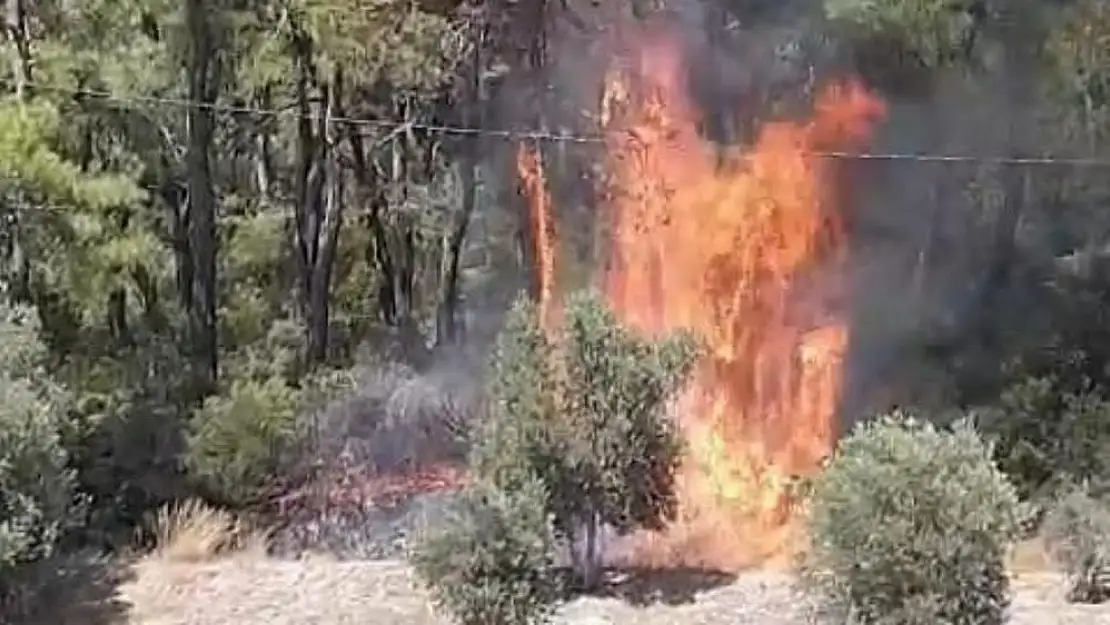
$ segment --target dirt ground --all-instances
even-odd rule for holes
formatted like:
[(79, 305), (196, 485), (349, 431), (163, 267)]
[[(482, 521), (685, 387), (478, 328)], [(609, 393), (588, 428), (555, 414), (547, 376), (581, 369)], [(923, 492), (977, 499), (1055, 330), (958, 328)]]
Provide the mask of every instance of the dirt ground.
[[(254, 554), (239, 554), (209, 561), (192, 562), (153, 557), (97, 576), (74, 576), (65, 596), (58, 595), (36, 619), (34, 624), (81, 625), (344, 625), (444, 625), (431, 611), (403, 562), (338, 561), (328, 558), (280, 560)], [(754, 572), (735, 577), (674, 570), (666, 573), (632, 575), (614, 580), (605, 596), (578, 599), (562, 609), (558, 621), (564, 625), (599, 625), (632, 622), (642, 625), (715, 624), (801, 625), (807, 621), (784, 573)], [(1060, 580), (1053, 574), (1018, 566), (1013, 625), (1110, 625), (1110, 607), (1066, 605), (1062, 599)]]

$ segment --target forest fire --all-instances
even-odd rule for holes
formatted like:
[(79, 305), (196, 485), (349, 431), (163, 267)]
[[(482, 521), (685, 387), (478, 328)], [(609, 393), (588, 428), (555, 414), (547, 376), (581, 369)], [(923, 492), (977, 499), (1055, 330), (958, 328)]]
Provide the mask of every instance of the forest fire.
[[(830, 85), (817, 99), (812, 119), (803, 123), (775, 122), (764, 125), (749, 149), (724, 153), (698, 132), (699, 112), (688, 97), (681, 48), (673, 37), (643, 39), (635, 47), (633, 63), (610, 76), (601, 112), (608, 129), (607, 164), (612, 180), (602, 217), (609, 223), (609, 265), (599, 277), (605, 296), (622, 320), (650, 334), (683, 328), (697, 331), (709, 349), (692, 386), (675, 408), (690, 445), (680, 482), (681, 519), (664, 536), (636, 537), (633, 558), (652, 565), (690, 565), (735, 568), (757, 564), (786, 550), (790, 533), (790, 477), (811, 473), (833, 448), (843, 353), (849, 337), (837, 300), (843, 298), (838, 280), (846, 244), (838, 215), (838, 189), (831, 162), (814, 151), (858, 149), (884, 106), (855, 83)], [(535, 215), (548, 216), (547, 194), (533, 193)], [(548, 295), (550, 274), (546, 264), (541, 267)], [(539, 257), (550, 264), (550, 247)]]
[(534, 248), (532, 255), (535, 266), (537, 307), (542, 327), (549, 327), (552, 322), (553, 293), (555, 276), (555, 237), (553, 217), (551, 213), (551, 198), (546, 185), (540, 151), (535, 148), (522, 144), (519, 149), (517, 159), (517, 167), (522, 196), (529, 198), (529, 213), (530, 241)]

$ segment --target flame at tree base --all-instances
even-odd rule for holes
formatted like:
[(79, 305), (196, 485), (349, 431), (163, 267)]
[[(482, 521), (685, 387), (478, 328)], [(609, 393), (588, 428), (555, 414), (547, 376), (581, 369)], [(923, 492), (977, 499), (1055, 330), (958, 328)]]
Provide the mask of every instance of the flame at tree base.
[[(839, 186), (832, 162), (814, 152), (858, 149), (868, 138), (871, 126), (883, 114), (883, 105), (855, 83), (832, 84), (817, 99), (812, 119), (803, 123), (779, 122), (764, 124), (750, 150), (725, 152), (703, 139), (698, 130), (700, 114), (688, 99), (680, 41), (664, 32), (637, 39), (624, 67), (610, 73), (602, 109), (608, 129), (607, 166), (612, 181), (603, 216), (609, 224), (609, 264), (599, 277), (607, 301), (622, 321), (652, 335), (686, 328), (699, 334), (709, 350), (690, 387), (672, 408), (687, 440), (687, 453), (679, 480), (680, 516), (665, 533), (627, 537), (614, 549), (616, 558), (650, 566), (691, 566), (732, 569), (767, 563), (770, 558), (791, 553), (792, 513), (791, 478), (812, 473), (833, 448), (844, 352), (849, 338), (843, 315), (841, 277), (846, 245), (840, 219)], [(530, 185), (534, 215), (547, 215), (547, 196)], [(550, 285), (550, 252), (539, 269)], [(537, 171), (530, 161), (521, 171)]]

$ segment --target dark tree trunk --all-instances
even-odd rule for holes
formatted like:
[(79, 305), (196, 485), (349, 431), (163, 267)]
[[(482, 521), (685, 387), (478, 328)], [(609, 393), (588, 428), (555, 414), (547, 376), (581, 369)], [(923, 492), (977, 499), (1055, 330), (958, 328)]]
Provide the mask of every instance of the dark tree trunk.
[[(353, 155), (355, 180), (360, 194), (372, 208), (365, 221), (372, 240), (366, 249), (366, 261), (380, 271), (378, 299), (383, 323), (400, 331), (407, 348), (417, 339), (414, 315), (416, 245), (417, 237), (410, 218), (404, 215), (396, 215), (394, 224), (386, 222), (394, 202), (403, 199), (409, 175), (405, 150), (402, 145), (405, 139), (397, 131), (368, 149), (357, 129), (349, 129), (347, 137)], [(378, 173), (370, 161), (370, 149), (386, 149), (387, 143), (391, 162), (381, 169), (386, 173)], [(400, 193), (400, 199), (393, 194)]]
[[(997, 33), (1003, 44), (1003, 93), (1005, 97), (1005, 136), (1007, 155), (1021, 157), (1028, 144), (1028, 126), (1032, 119), (1029, 113), (1034, 105), (1035, 84), (1028, 68), (1035, 67), (1038, 61), (1039, 41), (1044, 35), (1038, 3), (1018, 0), (999, 10), (997, 17)], [(997, 347), (997, 313), (1005, 304), (1005, 297), (1011, 286), (1013, 269), (1017, 258), (1017, 233), (1027, 202), (1027, 168), (1019, 164), (1003, 164), (1001, 179), (1004, 195), (999, 213), (993, 221), (988, 246), (988, 256), (980, 284), (978, 332), (987, 348)]]
[(189, 318), (193, 353), (193, 372), (198, 392), (207, 393), (214, 389), (218, 373), (218, 352), (216, 318), (216, 257), (217, 253), (216, 202), (210, 159), (215, 121), (212, 105), (216, 103), (218, 87), (212, 26), (209, 22), (210, 7), (200, 0), (187, 0), (185, 9), (190, 41), (188, 64), (190, 100), (203, 104), (188, 110), (188, 147), (187, 160), (188, 192), (188, 237), (192, 266)]
[(301, 36), (297, 43), (297, 97), (299, 114), (297, 148), (298, 172), (293, 236), (298, 277), (298, 302), (305, 326), (306, 362), (310, 368), (327, 360), (330, 318), (330, 290), (336, 250), (343, 219), (342, 181), (334, 156), (336, 140), (333, 116), (342, 116), (342, 87), (344, 78), (341, 69), (336, 69), (329, 83), (322, 86), (324, 104), (322, 113), (315, 114), (311, 100), (316, 80), (312, 46), (307, 37)]
[(5, 34), (15, 49), (16, 53), (12, 59), (12, 72), (15, 92), (18, 98), (28, 97), (33, 79), (32, 70), (29, 16), (25, 0), (6, 0), (4, 20)]
[[(463, 161), (461, 165), (462, 189), (462, 207), (455, 220), (447, 242), (446, 251), (446, 270), (442, 280), (442, 291), (440, 297), (437, 324), (437, 345), (459, 342), (463, 329), (459, 318), (460, 282), (460, 270), (465, 241), (477, 200), (477, 172), (480, 155), (484, 153), (482, 136), (464, 137)], [(483, 59), (482, 53), (486, 38), (486, 27), (483, 20), (472, 55), (471, 84), (467, 97), (466, 110), (463, 119), (466, 126), (484, 127), (485, 118), (484, 111), (485, 96), (482, 77)]]
[(602, 569), (600, 534), (600, 516), (594, 511), (586, 520), (586, 533), (583, 577), (582, 581), (586, 589), (591, 590), (597, 587), (601, 581)]

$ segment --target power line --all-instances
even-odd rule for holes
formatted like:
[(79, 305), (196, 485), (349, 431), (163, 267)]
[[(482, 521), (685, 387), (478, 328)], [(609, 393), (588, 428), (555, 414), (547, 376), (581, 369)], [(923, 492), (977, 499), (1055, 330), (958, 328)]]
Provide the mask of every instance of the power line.
[[(339, 116), (304, 115), (294, 110), (202, 102), (185, 98), (134, 95), (130, 96), (119, 96), (107, 91), (34, 84), (27, 84), (32, 89), (79, 97), (95, 98), (126, 109), (136, 109), (145, 105), (189, 109), (209, 110), (222, 113), (266, 117), (279, 117), (306, 118), (333, 124), (367, 127), (395, 131), (409, 129), (442, 135), (477, 136), (510, 140), (584, 144), (603, 144), (607, 142), (605, 135), (589, 135), (533, 130), (517, 130), (423, 123), (392, 119), (375, 119)], [(809, 151), (809, 155), (819, 158), (862, 161), (892, 161), (932, 163), (971, 163), (996, 165), (1035, 166), (1110, 167), (1110, 159), (1094, 157), (1069, 157), (1047, 156), (1019, 157), (1013, 156), (895, 152)]]
[(221, 113), (267, 117), (290, 117), (295, 119), (304, 118), (340, 125), (371, 127), (384, 130), (398, 130), (407, 128), (436, 134), (482, 136), (496, 138), (577, 143), (604, 143), (604, 137), (530, 130), (493, 129), (422, 123), (391, 119), (375, 119), (340, 116), (303, 115), (293, 109), (279, 109), (203, 102), (182, 98), (137, 95), (122, 97), (106, 91), (25, 84), (32, 90), (47, 91), (77, 97), (86, 97), (106, 101), (124, 108), (138, 108), (142, 105), (204, 110)]

